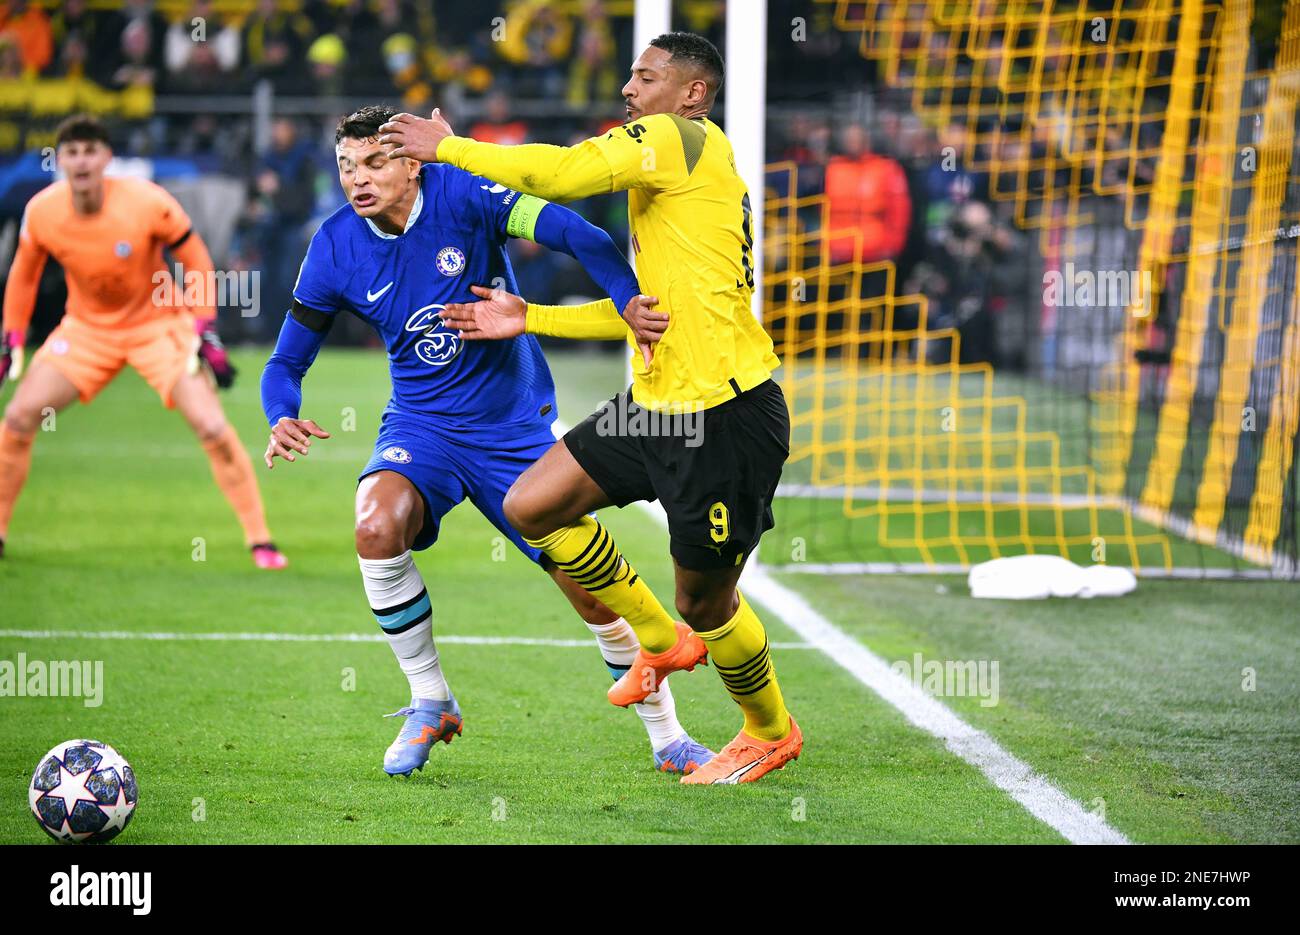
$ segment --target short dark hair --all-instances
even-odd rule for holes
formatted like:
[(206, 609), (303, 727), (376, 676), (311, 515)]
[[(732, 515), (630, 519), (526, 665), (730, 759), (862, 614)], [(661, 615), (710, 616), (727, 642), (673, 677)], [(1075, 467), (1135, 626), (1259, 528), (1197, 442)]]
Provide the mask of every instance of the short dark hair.
[(663, 34), (650, 41), (650, 46), (669, 52), (671, 62), (684, 61), (700, 73), (709, 87), (710, 98), (715, 97), (723, 82), (724, 74), (724, 62), (717, 48), (705, 37), (689, 32), (678, 31)]
[(344, 139), (365, 139), (378, 136), (379, 127), (400, 112), (388, 105), (378, 104), (364, 106), (351, 114), (342, 118), (337, 125), (335, 136), (336, 145)]
[(55, 140), (56, 149), (64, 143), (73, 142), (102, 142), (106, 147), (110, 145), (109, 133), (103, 122), (93, 114), (79, 113), (71, 115), (60, 122), (56, 129)]

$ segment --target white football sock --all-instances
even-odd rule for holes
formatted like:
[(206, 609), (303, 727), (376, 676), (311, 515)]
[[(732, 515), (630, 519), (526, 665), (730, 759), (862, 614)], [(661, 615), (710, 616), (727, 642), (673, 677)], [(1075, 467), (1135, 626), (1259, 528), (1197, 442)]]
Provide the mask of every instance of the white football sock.
[[(684, 735), (685, 731), (678, 721), (671, 689), (665, 679), (659, 689), (647, 696), (644, 702), (634, 706), (648, 733), (653, 751), (660, 751)], [(588, 627), (596, 637), (602, 656), (614, 675), (613, 667), (617, 667), (622, 673), (631, 664), (640, 645), (631, 627), (622, 617), (607, 625), (597, 625), (588, 623)]]
[(432, 637), (432, 615), (428, 595), (409, 550), (394, 558), (375, 560), (358, 558), (367, 597), (374, 614), (409, 682), (413, 699), (447, 700), (451, 693), (440, 667), (438, 653)]

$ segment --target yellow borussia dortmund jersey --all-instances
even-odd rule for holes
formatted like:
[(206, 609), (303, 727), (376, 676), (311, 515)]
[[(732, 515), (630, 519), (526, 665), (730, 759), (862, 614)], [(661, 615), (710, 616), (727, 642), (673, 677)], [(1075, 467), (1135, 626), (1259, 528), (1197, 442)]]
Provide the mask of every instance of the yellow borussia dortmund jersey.
[(633, 344), (634, 400), (650, 409), (716, 405), (766, 381), (777, 364), (771, 340), (751, 313), (753, 228), (748, 191), (735, 169), (733, 149), (722, 131), (708, 119), (688, 120), (672, 113), (643, 117), (570, 148), (535, 144), (505, 147), (454, 137), (442, 141), (437, 158), (531, 194), (559, 201), (626, 189), (637, 272), (642, 292), (656, 296), (671, 320), (648, 369)]

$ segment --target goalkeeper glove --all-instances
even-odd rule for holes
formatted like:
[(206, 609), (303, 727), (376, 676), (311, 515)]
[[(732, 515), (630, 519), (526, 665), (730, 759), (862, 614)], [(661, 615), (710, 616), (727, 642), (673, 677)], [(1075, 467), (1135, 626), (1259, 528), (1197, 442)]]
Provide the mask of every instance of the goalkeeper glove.
[(198, 351), (199, 361), (208, 366), (219, 388), (225, 389), (232, 386), (237, 370), (231, 363), (215, 327), (215, 319), (196, 320), (196, 327), (200, 340)]
[(7, 379), (16, 381), (22, 373), (24, 359), (24, 335), (22, 331), (15, 330), (0, 333), (0, 387)]

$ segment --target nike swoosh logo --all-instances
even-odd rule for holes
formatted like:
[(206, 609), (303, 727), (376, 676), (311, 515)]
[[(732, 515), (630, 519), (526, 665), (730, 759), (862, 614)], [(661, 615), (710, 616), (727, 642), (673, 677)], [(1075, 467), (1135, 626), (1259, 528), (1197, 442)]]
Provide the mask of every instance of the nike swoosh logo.
[(749, 763), (733, 772), (726, 777), (716, 781), (716, 784), (739, 784), (742, 777), (769, 759), (774, 751), (769, 751), (761, 757)]
[(491, 187), (484, 185), (480, 185), (480, 189), (488, 192), (494, 194), (503, 192), (507, 190), (506, 186), (499, 183), (494, 183)]
[[(768, 750), (756, 759), (738, 768), (726, 776), (715, 780), (713, 784), (739, 784), (748, 773), (767, 762), (783, 749), (779, 746)], [(787, 756), (778, 763), (777, 768), (797, 758), (798, 753), (791, 756)]]
[(391, 288), (394, 283), (391, 281), (378, 291), (373, 293), (367, 290), (367, 302), (373, 302), (381, 297)]

